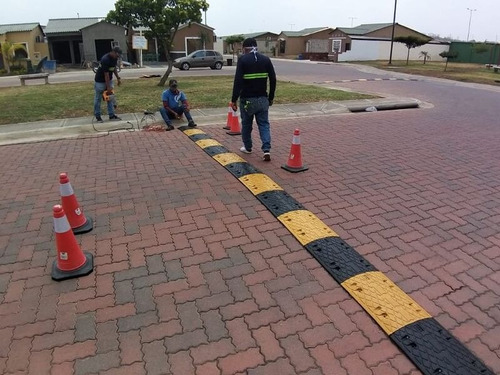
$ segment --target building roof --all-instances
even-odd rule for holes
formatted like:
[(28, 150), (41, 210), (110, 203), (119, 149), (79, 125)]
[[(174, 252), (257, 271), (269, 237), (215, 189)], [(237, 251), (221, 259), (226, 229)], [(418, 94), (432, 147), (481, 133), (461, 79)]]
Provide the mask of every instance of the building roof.
[(241, 34), (246, 38), (259, 38), (257, 37), (261, 36), (268, 34), (271, 34), (277, 36), (278, 34), (272, 32), (266, 31), (262, 32), (257, 32), (245, 34)]
[(362, 24), (352, 28), (340, 27), (338, 29), (349, 35), (365, 35), (372, 32), (385, 28), (389, 26), (392, 26), (392, 23), (379, 23), (375, 24)]
[(321, 31), (331, 29), (328, 27), (317, 27), (313, 28), (308, 28), (298, 31), (282, 31), (282, 34), (288, 37), (300, 37), (305, 36), (316, 33)]
[(24, 23), (20, 24), (10, 24), (0, 25), (0, 35), (5, 34), (11, 32), (22, 32), (31, 31), (37, 27), (41, 26), (40, 25), (39, 23)]
[(100, 22), (103, 18), (95, 17), (91, 17), (87, 18), (76, 18), (54, 19), (49, 19), (48, 23), (45, 29), (45, 34), (73, 33), (78, 32), (82, 29), (93, 24)]

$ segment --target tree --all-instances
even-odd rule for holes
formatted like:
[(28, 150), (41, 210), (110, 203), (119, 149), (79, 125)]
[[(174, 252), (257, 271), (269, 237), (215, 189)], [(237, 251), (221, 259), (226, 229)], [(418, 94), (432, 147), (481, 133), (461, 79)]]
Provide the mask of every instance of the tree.
[(235, 44), (243, 42), (245, 38), (244, 36), (240, 34), (241, 35), (233, 35), (226, 37), (225, 41), (230, 47), (232, 51), (233, 55), (233, 59), (234, 61), (235, 49)]
[(157, 86), (164, 86), (173, 68), (173, 60), (170, 54), (174, 38), (180, 26), (189, 23), (202, 21), (202, 11), (206, 11), (209, 6), (206, 0), (118, 0), (115, 4), (115, 10), (108, 13), (109, 18), (124, 26), (144, 26), (147, 30), (145, 34), (147, 38), (156, 38), (163, 48), (166, 56), (168, 66), (167, 70), (160, 80)]
[(410, 64), (409, 63), (409, 59), (410, 49), (418, 47), (427, 44), (429, 41), (429, 39), (424, 39), (414, 36), (409, 35), (411, 36), (401, 36), (394, 38), (394, 41), (405, 44), (408, 50), (407, 57), (406, 65)]
[(6, 41), (1, 44), (2, 55), (4, 56), (7, 63), (7, 73), (10, 74), (10, 68), (13, 63), (16, 59), (16, 58), (15, 54), (17, 50), (22, 50), (26, 52), (26, 49), (24, 45), (19, 43), (12, 43), (8, 41)]
[(425, 65), (427, 60), (431, 60), (431, 56), (430, 56), (429, 52), (425, 51), (421, 51), (419, 54), (419, 57), (423, 57), (424, 58), (423, 63)]
[(447, 69), (447, 66), (450, 59), (454, 59), (458, 57), (458, 52), (454, 51), (444, 51), (439, 54), (442, 58), (446, 58), (446, 62), (444, 71), (448, 70)]

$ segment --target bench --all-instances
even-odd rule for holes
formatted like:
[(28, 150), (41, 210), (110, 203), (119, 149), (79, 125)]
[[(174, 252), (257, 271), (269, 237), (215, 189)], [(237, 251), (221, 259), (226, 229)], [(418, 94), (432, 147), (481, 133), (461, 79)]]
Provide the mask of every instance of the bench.
[(45, 79), (45, 84), (49, 84), (48, 79), (49, 73), (38, 73), (34, 74), (20, 75), (19, 77), (22, 86), (25, 86), (25, 82), (26, 80), (37, 79)]

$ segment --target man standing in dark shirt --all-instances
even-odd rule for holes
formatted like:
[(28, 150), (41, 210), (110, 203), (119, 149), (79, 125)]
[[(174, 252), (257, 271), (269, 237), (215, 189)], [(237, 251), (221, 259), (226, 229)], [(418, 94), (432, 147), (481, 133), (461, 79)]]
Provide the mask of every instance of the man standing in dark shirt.
[[(276, 86), (276, 76), (273, 65), (270, 59), (266, 56), (257, 52), (257, 41), (253, 38), (248, 38), (243, 41), (243, 49), (244, 55), (238, 59), (237, 67), (234, 80), (231, 104), (234, 110), (237, 110), (237, 101), (240, 96), (240, 108), (242, 123), (242, 139), (244, 146), (239, 150), (244, 153), (252, 153), (252, 140), (251, 136), (253, 119), (255, 117), (259, 130), (260, 138), (262, 142), (263, 160), (270, 161), (271, 140), (269, 118), (268, 117), (269, 108), (273, 103)], [(267, 83), (268, 77), (270, 82), (269, 89), (269, 94), (267, 94)]]
[[(121, 81), (116, 68), (119, 56), (123, 53), (120, 47), (114, 47), (111, 51), (102, 57), (97, 71), (95, 75), (95, 86), (94, 109), (94, 114), (97, 122), (102, 123), (103, 121), (101, 115), (101, 102), (103, 98), (103, 93), (106, 92), (108, 96), (113, 94), (113, 74), (116, 76), (118, 85), (120, 85)], [(108, 115), (110, 120), (122, 120), (115, 114), (114, 110), (115, 110), (113, 101), (109, 100), (107, 104)]]

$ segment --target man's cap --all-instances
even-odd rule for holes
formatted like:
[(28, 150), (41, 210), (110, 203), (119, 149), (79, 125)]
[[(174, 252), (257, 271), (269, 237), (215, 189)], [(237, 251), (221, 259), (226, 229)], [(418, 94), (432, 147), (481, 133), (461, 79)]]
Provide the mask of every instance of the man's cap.
[(243, 45), (243, 48), (253, 47), (257, 47), (257, 42), (255, 38), (246, 38), (243, 42), (242, 47)]
[(172, 87), (177, 87), (178, 85), (177, 80), (173, 79), (172, 78), (169, 82), (169, 86)]
[(122, 49), (118, 46), (116, 46), (112, 48), (112, 51), (118, 54), (118, 55), (122, 55)]

